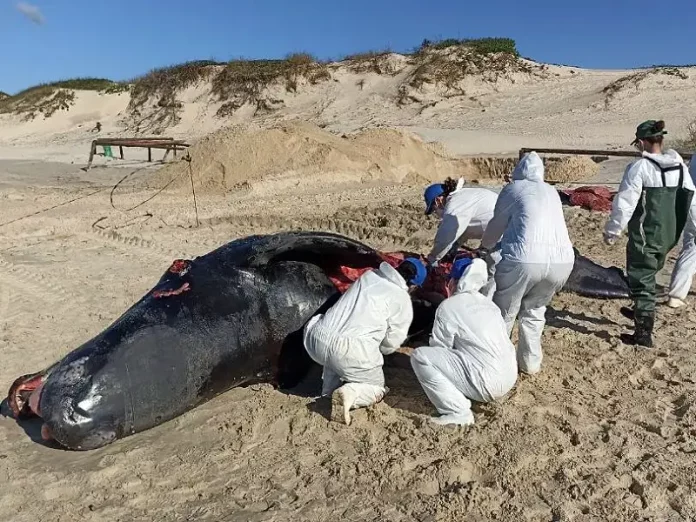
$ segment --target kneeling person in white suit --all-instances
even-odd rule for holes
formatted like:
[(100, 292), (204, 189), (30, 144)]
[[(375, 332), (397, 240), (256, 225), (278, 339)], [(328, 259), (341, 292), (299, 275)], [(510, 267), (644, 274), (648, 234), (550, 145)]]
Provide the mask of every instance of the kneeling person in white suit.
[(499, 308), (490, 300), (480, 293), (480, 289), (487, 281), (487, 265), (482, 259), (460, 259), (453, 264), (449, 285), (456, 285), (453, 296), (447, 299), (438, 307), (429, 346), (417, 348), (411, 356), (412, 367), (427, 396), (440, 414), (431, 420), (438, 424), (472, 425), (474, 421), (470, 400), (481, 402), (490, 402), (501, 398), (509, 392), (516, 383), (517, 371), (515, 348), (511, 342)]
[(413, 319), (413, 308), (409, 293), (414, 288), (423, 284), (427, 274), (426, 266), (418, 259), (408, 257), (396, 269), (384, 261), (376, 271), (368, 271), (359, 278), (324, 315), (320, 314), (312, 318), (304, 329), (304, 345), (311, 358), (323, 367), (323, 381), (322, 396), (332, 396), (332, 420), (350, 424), (350, 410), (371, 405), (382, 400), (387, 391), (383, 370), (383, 355), (388, 355), (396, 351), (406, 339)]

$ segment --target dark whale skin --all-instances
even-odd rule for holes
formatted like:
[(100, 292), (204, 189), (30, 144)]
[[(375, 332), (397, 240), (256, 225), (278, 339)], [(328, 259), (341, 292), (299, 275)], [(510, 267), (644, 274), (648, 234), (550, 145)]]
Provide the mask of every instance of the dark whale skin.
[[(327, 309), (340, 295), (328, 276), (340, 265), (359, 267), (377, 267), (382, 260), (378, 252), (360, 243), (335, 234), (299, 232), (250, 237), (234, 241), (191, 261), (177, 261), (152, 290), (101, 333), (76, 349), (46, 370), (40, 398), (40, 414), (55, 441), (69, 449), (90, 450), (163, 423), (236, 386), (257, 382), (272, 382), (281, 387), (292, 387), (302, 379), (312, 364), (302, 345), (302, 328), (312, 316)], [(434, 315), (434, 307), (422, 306), (425, 316), (412, 327), (430, 329)]]
[[(262, 236), (258, 235), (236, 240), (192, 261), (176, 261), (154, 288), (96, 337), (91, 339), (42, 372), (21, 377), (13, 385), (14, 389), (41, 376), (39, 412), (53, 439), (66, 449), (91, 450), (132, 434), (157, 426), (236, 386), (258, 382), (271, 382), (282, 389), (296, 386), (313, 364), (303, 347), (302, 328), (312, 316), (328, 309), (341, 296), (330, 278), (341, 266), (377, 268), (383, 259), (382, 254), (364, 244), (336, 234), (313, 232), (291, 232)], [(622, 273), (617, 268), (606, 269), (576, 254), (575, 270), (564, 290), (595, 297), (622, 298), (629, 293)], [(430, 332), (438, 300), (413, 294), (414, 318), (409, 334), (425, 336)], [(25, 406), (14, 408), (27, 414)]]

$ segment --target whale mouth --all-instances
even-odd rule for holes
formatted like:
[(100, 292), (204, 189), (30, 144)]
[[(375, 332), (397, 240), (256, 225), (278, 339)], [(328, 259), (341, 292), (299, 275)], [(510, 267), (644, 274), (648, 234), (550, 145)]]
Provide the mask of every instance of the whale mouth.
[[(25, 375), (16, 379), (10, 388), (8, 395), (8, 403), (15, 419), (26, 419), (34, 417), (41, 418), (40, 401), (44, 384), (48, 376), (48, 372), (40, 372), (40, 373)], [(41, 429), (41, 435), (44, 440), (49, 441), (53, 439), (51, 431), (45, 422)]]
[(35, 416), (40, 416), (40, 397), (47, 375), (43, 372), (25, 375), (15, 380), (11, 386), (8, 395), (8, 403), (13, 415), (16, 419), (29, 418)]

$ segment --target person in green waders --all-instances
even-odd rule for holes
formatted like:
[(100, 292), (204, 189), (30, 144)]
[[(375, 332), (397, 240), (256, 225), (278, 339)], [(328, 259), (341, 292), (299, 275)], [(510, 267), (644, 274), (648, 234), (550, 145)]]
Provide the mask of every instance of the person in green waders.
[(656, 275), (663, 267), (668, 253), (677, 243), (687, 221), (696, 218), (696, 211), (692, 205), (695, 187), (687, 167), (679, 154), (671, 149), (663, 151), (663, 137), (666, 133), (664, 121), (647, 120), (637, 127), (633, 145), (642, 153), (642, 157), (628, 166), (613, 202), (611, 215), (604, 229), (604, 242), (612, 246), (625, 229), (628, 228), (628, 241), (626, 251), (626, 263), (628, 282), (634, 304), (633, 310), (624, 306), (621, 310), (622, 315), (635, 321), (634, 335), (621, 336), (625, 342), (649, 348), (653, 345), (652, 335), (655, 319), (656, 289)]

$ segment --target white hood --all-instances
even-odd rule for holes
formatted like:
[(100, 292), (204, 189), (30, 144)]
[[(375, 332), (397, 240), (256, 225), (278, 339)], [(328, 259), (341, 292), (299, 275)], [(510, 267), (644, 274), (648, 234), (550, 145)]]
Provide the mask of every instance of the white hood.
[(683, 163), (683, 159), (676, 151), (672, 149), (668, 149), (661, 154), (653, 154), (645, 152), (642, 153), (643, 157), (651, 159), (655, 161), (665, 168), (675, 166)]
[(457, 284), (456, 294), (467, 293), (473, 293), (477, 292), (487, 283), (488, 279), (487, 265), (484, 260), (476, 258), (466, 269)]
[(382, 262), (379, 267), (376, 273), (399, 287), (399, 288), (406, 289), (409, 288), (401, 275), (396, 269), (386, 262)]
[(515, 168), (512, 175), (512, 180), (527, 180), (537, 182), (544, 182), (544, 167), (543, 162), (540, 157), (536, 152), (531, 152), (524, 155)]

